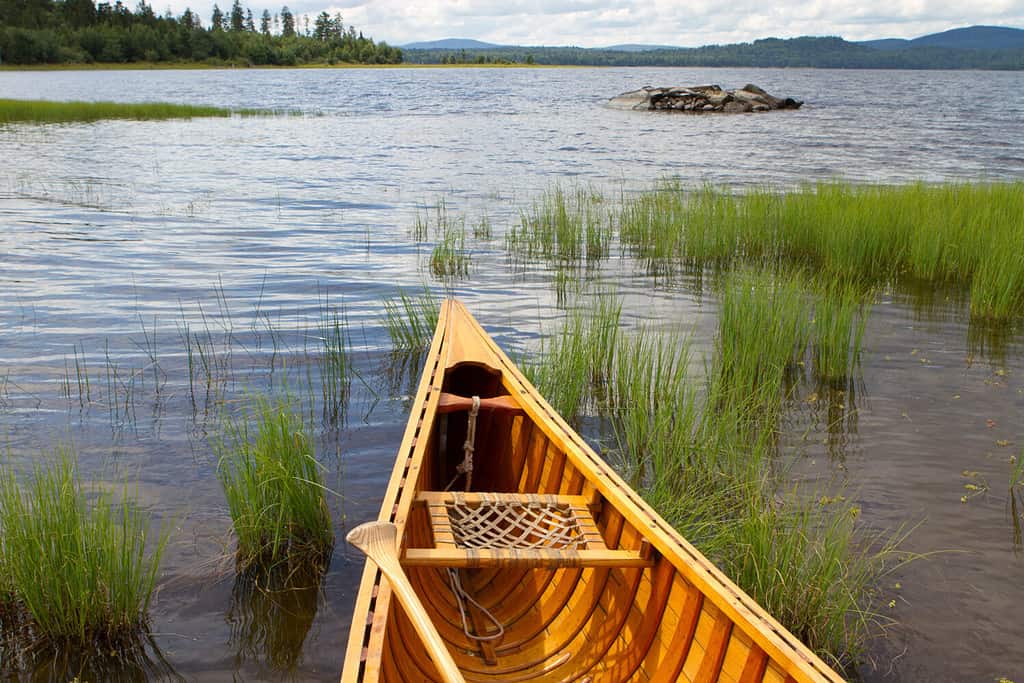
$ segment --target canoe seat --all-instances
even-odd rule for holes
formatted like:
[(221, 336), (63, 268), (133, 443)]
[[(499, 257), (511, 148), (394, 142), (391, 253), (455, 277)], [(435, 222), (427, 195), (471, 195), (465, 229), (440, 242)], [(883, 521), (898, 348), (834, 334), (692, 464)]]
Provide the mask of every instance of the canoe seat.
[(434, 548), (407, 548), (402, 561), (403, 565), (470, 568), (491, 567), (547, 568), (560, 567), (647, 567), (653, 564), (650, 547), (645, 540), (641, 550), (615, 550), (607, 548), (595, 523), (589, 499), (575, 495), (425, 491), (418, 494), (416, 502), (427, 505), (434, 544)]

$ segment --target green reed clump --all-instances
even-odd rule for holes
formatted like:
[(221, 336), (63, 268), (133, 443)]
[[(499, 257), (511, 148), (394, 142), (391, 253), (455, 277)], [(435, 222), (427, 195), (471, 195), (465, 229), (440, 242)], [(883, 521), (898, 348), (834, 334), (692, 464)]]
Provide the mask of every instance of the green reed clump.
[(519, 225), (511, 228), (506, 237), (506, 249), (516, 258), (534, 259), (539, 258), (549, 262), (572, 264), (583, 262), (594, 263), (608, 256), (613, 233), (611, 224), (602, 208), (603, 198), (596, 191), (580, 188), (568, 192), (559, 185), (544, 194), (539, 202), (521, 214)]
[(899, 533), (886, 536), (868, 533), (857, 524), (860, 509), (847, 502), (811, 502), (800, 500), (795, 492), (782, 497), (782, 503), (751, 511), (731, 527), (730, 551), (715, 558), (731, 578), (809, 647), (841, 669), (857, 663), (863, 654), (867, 640), (883, 625), (881, 619), (873, 610), (883, 576), (911, 558), (898, 548), (905, 536)]
[(323, 417), (327, 422), (335, 423), (344, 418), (350, 391), (352, 368), (350, 354), (351, 341), (349, 336), (347, 319), (343, 310), (330, 306), (325, 299), (320, 306), (319, 336), (322, 348), (318, 358), (320, 369), (320, 378), (323, 412)]
[(323, 468), (316, 460), (312, 439), (294, 406), (287, 400), (274, 401), (261, 397), (253, 402), (252, 413), (227, 422), (224, 437), (216, 446), (219, 453), (218, 476), (226, 497), (237, 541), (237, 561), (241, 568), (272, 566), (281, 562), (304, 561), (319, 563), (326, 561), (333, 546), (333, 529), (325, 495), (328, 490), (324, 483)]
[(440, 238), (433, 248), (429, 263), (430, 272), (437, 278), (442, 280), (461, 278), (468, 276), (471, 263), (471, 258), (466, 248), (464, 226), (461, 225), (457, 228), (449, 227), (445, 229)]
[(428, 348), (438, 323), (440, 302), (428, 288), (424, 287), (422, 291), (415, 294), (400, 290), (397, 297), (384, 301), (384, 323), (395, 351), (405, 353), (414, 353)]
[(611, 416), (621, 452), (631, 457), (630, 466), (639, 474), (651, 469), (655, 479), (670, 478), (679, 474), (680, 463), (693, 446), (699, 412), (696, 394), (688, 383), (689, 349), (687, 341), (674, 334), (658, 334), (641, 328), (631, 336), (620, 339), (616, 346), (605, 402), (605, 411)]
[(157, 120), (182, 118), (248, 116), (259, 116), (274, 115), (272, 111), (253, 109), (228, 109), (219, 107), (150, 102), (146, 103), (131, 103), (68, 101), (64, 102), (56, 101), (0, 99), (0, 123), (27, 122), (42, 123), (87, 122), (110, 119)]
[(799, 275), (741, 270), (727, 275), (723, 281), (716, 340), (714, 394), (719, 402), (751, 403), (766, 408), (780, 404), (787, 370), (803, 357), (810, 333), (810, 311), (805, 280)]
[[(997, 321), (1007, 319), (1024, 309), (1024, 254), (1019, 247), (991, 254), (975, 269), (970, 288), (970, 313), (972, 318)], [(1024, 244), (1024, 228), (1019, 233), (1017, 245)]]
[(149, 516), (137, 508), (137, 494), (124, 486), (118, 502), (111, 493), (86, 489), (80, 480), (72, 453), (62, 449), (52, 462), (37, 466), (22, 487), (7, 468), (0, 472), (0, 528), (3, 536), (1, 564), (7, 577), (5, 588), (28, 617), (33, 633), (58, 646), (115, 648), (132, 643), (145, 628), (149, 603), (155, 586), (160, 560), (168, 538), (166, 530), (153, 538)]
[(592, 391), (603, 392), (609, 376), (619, 335), (619, 321), (621, 313), (621, 302), (616, 298), (603, 294), (597, 296), (589, 309), (578, 308), (568, 312), (559, 330), (547, 337), (541, 346), (540, 361), (524, 363), (523, 367), (525, 374), (558, 413), (571, 423), (580, 415)]
[(869, 303), (858, 288), (848, 283), (833, 283), (826, 286), (816, 304), (813, 331), (815, 369), (819, 378), (828, 383), (836, 384), (845, 383), (851, 376), (855, 367), (859, 364), (863, 339), (869, 308)]

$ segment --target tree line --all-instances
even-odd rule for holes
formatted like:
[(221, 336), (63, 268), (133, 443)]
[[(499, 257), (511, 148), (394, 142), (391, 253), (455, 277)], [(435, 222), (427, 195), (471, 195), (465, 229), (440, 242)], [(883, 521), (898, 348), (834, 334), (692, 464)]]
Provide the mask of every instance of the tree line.
[(350, 25), (345, 27), (341, 15), (322, 12), (311, 21), (309, 15), (295, 16), (286, 6), (273, 15), (266, 9), (257, 17), (237, 0), (225, 11), (215, 5), (208, 23), (188, 8), (179, 16), (155, 14), (152, 6), (141, 0), (133, 12), (120, 0), (95, 4), (93, 0), (0, 0), (0, 63), (23, 65), (73, 63), (191, 62), (248, 65), (291, 65), (315, 63), (400, 63), (404, 58), (401, 50), (382, 41), (377, 44)]
[(983, 50), (917, 46), (896, 50), (882, 50), (832, 37), (802, 37), (790, 39), (769, 38), (748, 43), (687, 48), (628, 51), (571, 47), (509, 47), (478, 49), (407, 49), (404, 53), (405, 62), (434, 64), (455, 63), (487, 63), (498, 62), (561, 65), (622, 66), (759, 67), (861, 68), (874, 69), (983, 69), (1024, 70), (1024, 49)]

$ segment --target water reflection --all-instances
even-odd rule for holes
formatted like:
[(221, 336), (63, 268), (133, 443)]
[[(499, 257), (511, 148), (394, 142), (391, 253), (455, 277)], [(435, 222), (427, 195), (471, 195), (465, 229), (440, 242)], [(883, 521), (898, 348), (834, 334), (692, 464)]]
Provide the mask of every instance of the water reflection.
[(241, 671), (247, 660), (279, 673), (293, 673), (301, 660), (304, 645), (322, 600), (321, 584), (329, 568), (329, 564), (308, 562), (294, 566), (280, 565), (268, 570), (255, 570), (239, 573), (236, 577), (232, 588), (230, 605), (226, 617), (230, 630), (229, 647), (233, 650), (235, 668)]
[(55, 646), (54, 644), (38, 640), (25, 620), (7, 611), (0, 618), (0, 628), (4, 636), (0, 639), (0, 676), (7, 680), (56, 681), (101, 681), (115, 683), (154, 681), (186, 681), (166, 658), (151, 636), (143, 633), (132, 642), (113, 651), (100, 648), (88, 650)]

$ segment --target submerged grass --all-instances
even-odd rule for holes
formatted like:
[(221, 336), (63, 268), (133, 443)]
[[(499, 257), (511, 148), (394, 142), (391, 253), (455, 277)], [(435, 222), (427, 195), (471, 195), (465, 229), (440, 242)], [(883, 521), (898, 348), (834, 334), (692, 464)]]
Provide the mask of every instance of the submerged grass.
[(125, 487), (119, 502), (109, 493), (87, 490), (80, 481), (72, 453), (61, 450), (54, 461), (37, 467), (22, 488), (7, 468), (0, 472), (0, 527), (3, 536), (1, 564), (6, 576), (4, 590), (28, 617), (33, 632), (51, 644), (81, 648), (100, 647), (108, 650), (133, 643), (145, 627), (147, 611), (156, 581), (159, 564), (167, 539), (166, 530), (153, 537), (149, 516), (137, 509), (137, 494)]
[(229, 109), (218, 107), (153, 102), (139, 103), (121, 103), (101, 101), (97, 102), (0, 99), (0, 123), (26, 122), (43, 123), (89, 122), (109, 119), (162, 120), (184, 118), (246, 116), (261, 116), (274, 115), (273, 111), (254, 109)]
[(216, 445), (219, 452), (218, 478), (224, 490), (237, 539), (237, 562), (242, 570), (254, 567), (270, 567), (284, 562), (322, 564), (329, 558), (334, 539), (322, 469), (315, 457), (312, 439), (294, 406), (286, 400), (271, 401), (261, 397), (254, 400), (252, 413), (227, 422), (225, 437)]

